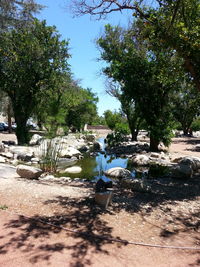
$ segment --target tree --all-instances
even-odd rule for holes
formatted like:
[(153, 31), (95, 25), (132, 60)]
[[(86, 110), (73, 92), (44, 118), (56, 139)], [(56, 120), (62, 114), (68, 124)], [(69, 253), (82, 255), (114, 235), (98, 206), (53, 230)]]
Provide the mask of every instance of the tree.
[(133, 100), (140, 110), (148, 126), (150, 133), (150, 150), (158, 150), (158, 144), (162, 141), (165, 145), (169, 145), (171, 134), (171, 112), (169, 106), (171, 94), (176, 86), (176, 71), (178, 71), (179, 65), (177, 65), (176, 60), (173, 53), (169, 52), (165, 52), (161, 50), (154, 53), (146, 49), (145, 45), (139, 42), (135, 33), (132, 29), (126, 31), (119, 27), (113, 27), (106, 25), (105, 34), (97, 41), (101, 49), (101, 58), (107, 62), (108, 66), (102, 71), (114, 82), (116, 82), (121, 85), (121, 89), (126, 96)]
[(174, 117), (181, 125), (185, 136), (186, 135), (188, 134), (193, 122), (200, 114), (200, 96), (198, 92), (195, 89), (192, 83), (187, 81), (186, 80), (184, 84), (183, 82), (182, 88), (178, 91), (176, 93), (172, 101), (173, 105), (172, 104), (173, 109), (172, 109)]
[(114, 130), (116, 126), (118, 123), (122, 123), (123, 121), (122, 115), (120, 113), (115, 111), (115, 112), (110, 111), (112, 110), (106, 110), (104, 113), (105, 120), (108, 127), (112, 130)]
[(138, 105), (136, 105), (135, 101), (124, 93), (124, 90), (119, 86), (121, 85), (116, 86), (116, 84), (114, 84), (108, 81), (109, 87), (107, 91), (107, 93), (116, 98), (120, 101), (121, 107), (122, 112), (125, 114), (127, 119), (129, 128), (131, 133), (131, 140), (133, 141), (137, 141), (137, 137), (139, 132), (140, 126), (142, 122), (143, 121), (141, 112)]
[(30, 27), (23, 27), (19, 29), (14, 29), (8, 32), (3, 33), (0, 37), (1, 50), (0, 61), (0, 88), (10, 97), (12, 104), (15, 120), (17, 124), (17, 128), (16, 133), (19, 144), (26, 144), (29, 139), (26, 124), (28, 119), (32, 114), (34, 107), (37, 103), (37, 96), (43, 91), (47, 91), (51, 88), (55, 88), (56, 82), (64, 72), (68, 71), (69, 67), (67, 61), (69, 57), (68, 50), (68, 42), (64, 41), (60, 41), (60, 36), (54, 27), (47, 26), (45, 21), (41, 22), (35, 19)]
[(8, 125), (8, 130), (10, 134), (12, 131), (12, 119), (13, 115), (12, 104), (10, 99), (4, 91), (3, 93), (0, 89), (0, 112), (4, 113), (2, 114), (7, 117)]
[(11, 28), (16, 27), (20, 27), (28, 24), (32, 22), (34, 18), (32, 14), (38, 13), (43, 7), (35, 2), (35, 0), (1, 0), (0, 3), (0, 31), (5, 31)]
[(96, 0), (92, 1), (88, 0), (73, 0), (73, 11), (75, 15), (81, 15), (88, 14), (97, 16), (98, 19), (104, 18), (108, 14), (112, 12), (127, 10), (132, 10), (134, 16), (138, 17), (142, 21), (144, 32), (144, 38), (145, 38), (152, 42), (155, 48), (162, 46), (177, 52), (177, 53), (183, 60), (185, 69), (193, 78), (196, 87), (200, 92), (200, 41), (199, 37), (200, 33), (199, 15), (200, 9), (200, 4), (199, 0), (162, 0), (152, 1), (150, 8), (144, 5), (145, 1), (138, 0), (134, 1), (124, 0)]
[(66, 117), (66, 122), (69, 128), (70, 127), (74, 131), (78, 130), (80, 132), (83, 128), (86, 123), (88, 124), (92, 124), (92, 123), (95, 119), (97, 115), (97, 107), (96, 105), (98, 101), (98, 97), (94, 94), (90, 88), (86, 89), (76, 86), (75, 96), (74, 99), (71, 104), (68, 108), (68, 109)]

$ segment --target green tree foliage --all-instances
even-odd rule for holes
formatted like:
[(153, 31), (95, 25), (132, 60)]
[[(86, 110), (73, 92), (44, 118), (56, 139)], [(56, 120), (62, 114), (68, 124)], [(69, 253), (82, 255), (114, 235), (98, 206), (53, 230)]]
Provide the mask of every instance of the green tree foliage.
[(200, 89), (200, 37), (199, 39), (200, 31), (200, 0), (157, 0), (153, 1), (137, 0), (133, 1), (127, 0), (96, 0), (92, 1), (88, 0), (73, 0), (73, 4), (72, 8), (75, 15), (81, 15), (88, 14), (97, 16), (98, 19), (104, 18), (109, 13), (126, 10), (130, 10), (135, 17), (140, 18), (143, 26), (144, 33), (144, 37), (148, 42), (152, 42), (152, 48), (155, 49), (158, 47), (162, 46), (176, 52), (183, 60), (185, 69), (193, 78), (196, 88)]
[(200, 96), (198, 92), (195, 89), (192, 83), (187, 81), (184, 81), (186, 82), (182, 84), (182, 88), (174, 95), (172, 108), (173, 114), (177, 122), (178, 121), (181, 125), (184, 133), (186, 136), (189, 132), (189, 130), (192, 126), (193, 121), (200, 115)]
[[(137, 136), (139, 132), (140, 126), (142, 122), (143, 121), (141, 112), (138, 106), (139, 105), (136, 105), (134, 100), (128, 96), (120, 89), (120, 85), (116, 86), (110, 83), (109, 84), (110, 86), (108, 90), (107, 91), (110, 95), (116, 98), (120, 101), (121, 107), (122, 112), (125, 114), (127, 119), (129, 130), (131, 133), (131, 137), (132, 141), (137, 141)], [(127, 128), (127, 123), (125, 123), (125, 127)]]
[(60, 40), (60, 36), (54, 27), (47, 26), (45, 21), (41, 22), (35, 19), (30, 27), (22, 27), (19, 29), (14, 29), (8, 32), (3, 33), (0, 38), (1, 49), (0, 60), (0, 88), (10, 97), (12, 104), (15, 120), (17, 124), (17, 128), (16, 133), (19, 144), (24, 144), (28, 142), (28, 132), (26, 127), (26, 123), (28, 119), (32, 114), (35, 106), (37, 105), (38, 95), (51, 89), (54, 89), (63, 73), (67, 72), (69, 68), (67, 61), (69, 57), (68, 50), (68, 42)]
[(133, 100), (140, 110), (148, 126), (150, 133), (150, 144), (151, 150), (157, 150), (159, 142), (163, 142), (165, 145), (169, 145), (171, 134), (171, 118), (169, 106), (171, 94), (175, 87), (176, 77), (176, 69), (178, 67), (173, 53), (161, 51), (157, 51), (157, 53), (147, 50), (143, 44), (140, 44), (136, 37), (135, 33), (132, 29), (125, 31), (119, 27), (113, 27), (106, 25), (105, 35), (98, 39), (98, 43), (101, 49), (101, 58), (109, 64), (104, 70), (104, 72), (112, 81), (120, 84), (122, 92), (128, 97)]
[(104, 113), (105, 120), (108, 127), (112, 130), (114, 130), (117, 124), (122, 123), (123, 121), (122, 114), (121, 114), (118, 112), (117, 111), (113, 112), (110, 110), (106, 110)]
[(42, 9), (42, 6), (36, 3), (36, 1), (32, 0), (1, 0), (0, 3), (0, 31), (6, 31), (14, 27), (18, 27), (24, 26), (30, 23), (34, 19), (33, 15), (38, 12)]
[(76, 131), (81, 131), (86, 123), (88, 124), (92, 124), (95, 119), (97, 115), (97, 107), (98, 97), (93, 93), (91, 89), (84, 89), (78, 86), (77, 85), (74, 91), (73, 89), (73, 93), (69, 95), (71, 99), (70, 101), (71, 105), (68, 105), (68, 109), (65, 120), (67, 125), (71, 130)]

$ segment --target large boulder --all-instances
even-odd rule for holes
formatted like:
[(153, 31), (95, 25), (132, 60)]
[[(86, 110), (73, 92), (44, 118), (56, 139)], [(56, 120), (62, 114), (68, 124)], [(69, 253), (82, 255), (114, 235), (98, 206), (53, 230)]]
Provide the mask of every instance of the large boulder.
[(194, 172), (199, 170), (200, 168), (200, 158), (196, 157), (188, 156), (189, 157), (185, 157), (180, 160), (179, 165), (182, 165), (191, 166), (193, 171), (194, 171)]
[(14, 158), (19, 158), (17, 159), (28, 161), (33, 157), (34, 157), (35, 153), (36, 153), (36, 149), (34, 147), (20, 146), (11, 146), (9, 149), (10, 152), (14, 154)]
[(78, 157), (81, 155), (81, 152), (78, 150), (72, 147), (66, 147), (68, 148), (64, 148), (60, 151), (59, 155), (61, 158), (65, 158)]
[(16, 170), (18, 175), (21, 177), (31, 179), (35, 179), (39, 178), (39, 177), (42, 173), (43, 171), (41, 169), (25, 165), (18, 165)]
[(172, 178), (185, 179), (191, 178), (193, 176), (193, 172), (192, 165), (179, 164), (175, 166), (172, 166), (170, 170), (170, 175), (171, 173)]
[(147, 181), (140, 179), (132, 179), (126, 178), (128, 179), (122, 179), (121, 183), (121, 187), (126, 189), (130, 189), (134, 191), (141, 192), (150, 192), (151, 190), (150, 186)]
[(146, 155), (135, 155), (132, 159), (132, 164), (138, 166), (147, 166), (149, 163), (149, 157)]
[(131, 172), (128, 170), (124, 168), (119, 167), (115, 167), (113, 168), (112, 168), (106, 171), (104, 171), (104, 174), (107, 176), (115, 178), (122, 178), (131, 177)]
[(29, 143), (29, 145), (38, 145), (42, 139), (43, 137), (37, 134), (34, 134), (31, 139)]
[(82, 170), (82, 168), (78, 166), (72, 166), (74, 167), (70, 167), (64, 170), (66, 171), (63, 171), (69, 173), (73, 174), (80, 173)]

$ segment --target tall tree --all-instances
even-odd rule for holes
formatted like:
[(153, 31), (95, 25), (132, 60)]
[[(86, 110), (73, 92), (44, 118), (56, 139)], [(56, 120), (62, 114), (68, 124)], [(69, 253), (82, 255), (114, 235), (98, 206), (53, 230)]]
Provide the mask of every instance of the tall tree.
[(126, 115), (128, 123), (129, 128), (131, 133), (131, 140), (133, 141), (137, 141), (137, 137), (139, 132), (140, 126), (143, 120), (142, 115), (142, 114), (139, 107), (131, 97), (124, 93), (123, 86), (121, 87), (119, 84), (117, 85), (110, 82), (108, 82), (109, 87), (107, 91), (107, 93), (116, 98), (120, 103), (122, 112)]
[(24, 144), (28, 142), (28, 132), (26, 126), (27, 120), (30, 117), (37, 102), (37, 95), (43, 90), (47, 90), (50, 88), (55, 88), (56, 83), (62, 73), (68, 71), (69, 67), (67, 61), (69, 57), (68, 50), (68, 42), (60, 40), (60, 36), (54, 27), (47, 26), (45, 21), (41, 22), (35, 19), (30, 27), (23, 27), (19, 29), (14, 29), (8, 32), (3, 33), (0, 37), (1, 52), (0, 59), (0, 88), (7, 93), (11, 100), (15, 119), (17, 126), (16, 134), (19, 144)]
[(169, 145), (171, 129), (171, 119), (169, 105), (171, 92), (174, 90), (176, 82), (176, 68), (177, 68), (173, 53), (168, 52), (158, 51), (156, 54), (146, 49), (144, 45), (140, 44), (137, 40), (135, 33), (132, 29), (126, 31), (119, 27), (113, 27), (106, 25), (105, 35), (98, 39), (98, 43), (101, 49), (101, 58), (107, 62), (108, 66), (104, 69), (104, 73), (112, 80), (122, 85), (122, 89), (124, 94), (135, 101), (136, 105), (138, 105), (147, 124), (150, 132), (150, 146), (151, 150), (157, 150), (159, 142), (163, 142), (165, 145)]
[(169, 48), (177, 53), (183, 60), (185, 69), (193, 78), (196, 87), (200, 92), (200, 41), (199, 37), (200, 33), (200, 25), (199, 21), (200, 13), (200, 0), (159, 0), (151, 1), (149, 6), (145, 6), (146, 1), (142, 0), (129, 1), (131, 0), (96, 0), (92, 1), (88, 0), (73, 0), (72, 8), (75, 15), (81, 15), (88, 14), (96, 16), (99, 19), (104, 18), (108, 13), (126, 10), (132, 10), (133, 15), (141, 19), (143, 24), (143, 28), (145, 32), (144, 37), (145, 38), (153, 42), (155, 47), (161, 46)]

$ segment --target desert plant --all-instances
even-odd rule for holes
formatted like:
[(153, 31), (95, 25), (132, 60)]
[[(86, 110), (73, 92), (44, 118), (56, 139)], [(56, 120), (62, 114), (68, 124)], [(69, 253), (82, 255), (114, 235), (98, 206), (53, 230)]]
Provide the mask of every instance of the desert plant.
[(39, 149), (40, 150), (39, 153), (41, 158), (40, 163), (40, 168), (45, 172), (56, 173), (58, 166), (58, 161), (60, 153), (62, 150), (62, 139), (55, 138), (53, 139), (46, 139), (42, 141), (40, 146)]

